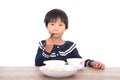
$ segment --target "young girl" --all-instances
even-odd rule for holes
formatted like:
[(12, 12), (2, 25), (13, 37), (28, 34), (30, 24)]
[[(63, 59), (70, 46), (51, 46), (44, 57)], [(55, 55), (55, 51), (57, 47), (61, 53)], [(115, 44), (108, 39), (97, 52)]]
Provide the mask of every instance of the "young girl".
[[(68, 61), (65, 59), (70, 58), (82, 58), (79, 54), (77, 48), (76, 49), (76, 44), (74, 42), (68, 41), (63, 40), (62, 37), (63, 33), (65, 32), (68, 27), (68, 18), (65, 12), (59, 9), (54, 9), (50, 11), (46, 14), (44, 21), (46, 26), (46, 28), (51, 36), (46, 40), (41, 40), (43, 41), (39, 42), (39, 45), (35, 60), (35, 65), (37, 66), (41, 66), (46, 65), (43, 62), (43, 61), (48, 60), (61, 60)], [(85, 60), (85, 67), (89, 66), (90, 67), (101, 69), (105, 69), (103, 68), (105, 67), (103, 63), (93, 60), (89, 59)]]

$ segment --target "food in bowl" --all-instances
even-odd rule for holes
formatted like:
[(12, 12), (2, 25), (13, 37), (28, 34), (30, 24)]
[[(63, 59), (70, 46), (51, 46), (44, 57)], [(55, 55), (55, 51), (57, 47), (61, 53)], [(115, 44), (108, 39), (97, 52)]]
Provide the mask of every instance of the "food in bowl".
[(69, 65), (72, 65), (76, 66), (79, 70), (84, 68), (85, 60), (81, 58), (68, 58), (67, 61)]
[(67, 71), (67, 67), (59, 66), (60, 67), (50, 66), (48, 67), (43, 68), (48, 71)]

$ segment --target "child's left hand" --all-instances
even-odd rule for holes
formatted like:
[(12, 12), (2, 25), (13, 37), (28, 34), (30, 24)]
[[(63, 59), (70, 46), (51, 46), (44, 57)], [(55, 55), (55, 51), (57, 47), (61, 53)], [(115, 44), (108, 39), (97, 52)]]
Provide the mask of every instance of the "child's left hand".
[(93, 61), (90, 63), (92, 67), (98, 69), (102, 69), (102, 71), (105, 67), (106, 66), (102, 63), (98, 61)]

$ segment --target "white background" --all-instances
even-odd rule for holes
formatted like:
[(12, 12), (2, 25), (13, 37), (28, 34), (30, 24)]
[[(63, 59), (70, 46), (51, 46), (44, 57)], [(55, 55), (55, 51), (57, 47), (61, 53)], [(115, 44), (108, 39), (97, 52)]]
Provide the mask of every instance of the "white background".
[(58, 0), (7, 0), (0, 0), (0, 66), (34, 66), (34, 61), (37, 50), (39, 40), (46, 39), (49, 35), (46, 29), (43, 21), (44, 19), (45, 14), (50, 10), (54, 8), (58, 8), (64, 10), (67, 14), (69, 18), (69, 27), (64, 34), (63, 37), (65, 40), (69, 40), (73, 41), (77, 43), (77, 47), (81, 56), (84, 58), (88, 58), (97, 60), (103, 62), (106, 66), (107, 67), (120, 67), (120, 56), (119, 58), (120, 52), (120, 1), (118, 0)]

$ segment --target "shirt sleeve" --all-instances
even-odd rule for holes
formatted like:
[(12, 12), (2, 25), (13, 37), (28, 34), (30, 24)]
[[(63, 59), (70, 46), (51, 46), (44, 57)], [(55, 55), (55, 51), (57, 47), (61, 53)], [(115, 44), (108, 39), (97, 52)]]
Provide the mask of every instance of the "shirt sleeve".
[(75, 43), (70, 41), (66, 41), (66, 46), (65, 44), (66, 51), (65, 51), (67, 55), (68, 53), (68, 58), (82, 58), (79, 53), (76, 47), (76, 44)]
[(82, 58), (78, 52), (77, 48), (76, 48), (71, 52), (73, 53), (71, 53), (73, 58)]
[(90, 63), (95, 60), (87, 59), (85, 61), (85, 65), (83, 66), (88, 67), (92, 67), (92, 65)]
[(41, 44), (40, 42), (37, 50), (37, 53), (35, 59), (35, 66), (41, 66), (45, 65), (43, 62), (43, 61), (48, 60), (50, 56), (49, 57), (50, 54), (46, 52), (42, 46), (42, 42)]

